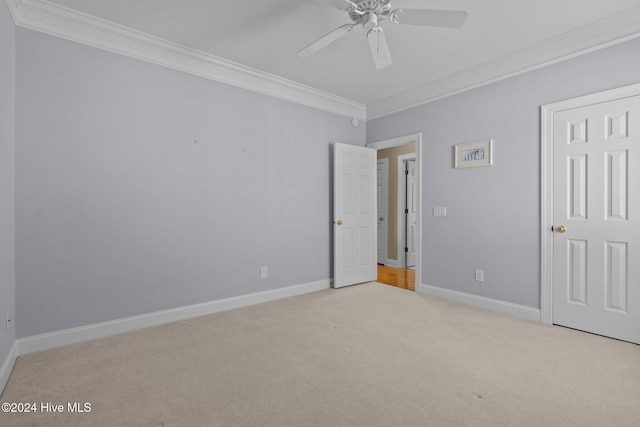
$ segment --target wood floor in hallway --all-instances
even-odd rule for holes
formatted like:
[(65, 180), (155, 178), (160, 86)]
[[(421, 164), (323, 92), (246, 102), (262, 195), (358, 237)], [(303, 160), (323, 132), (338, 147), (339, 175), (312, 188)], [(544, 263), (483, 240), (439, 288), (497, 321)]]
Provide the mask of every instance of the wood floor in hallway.
[(407, 268), (400, 268), (382, 265), (378, 265), (378, 276), (377, 281), (381, 283), (387, 284), (409, 290), (415, 291), (415, 270)]

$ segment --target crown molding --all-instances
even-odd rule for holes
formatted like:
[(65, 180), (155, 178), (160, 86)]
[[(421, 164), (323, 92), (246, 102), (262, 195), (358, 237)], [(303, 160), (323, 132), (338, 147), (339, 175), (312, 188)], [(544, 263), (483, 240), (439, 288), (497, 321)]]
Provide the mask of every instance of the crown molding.
[(640, 6), (622, 13), (573, 30), (453, 74), (394, 96), (367, 105), (367, 119), (372, 120), (456, 94), (546, 66), (577, 56), (640, 37)]
[(209, 54), (174, 43), (70, 9), (42, 0), (6, 0), (15, 22), (19, 26), (76, 42), (206, 78), (322, 110), (366, 121), (366, 105), (322, 91)]
[(625, 12), (565, 33), (401, 93), (367, 105), (332, 94), (212, 55), (171, 42), (42, 0), (6, 0), (16, 25), (83, 44), (145, 61), (322, 110), (361, 120), (372, 120), (520, 74), (567, 59), (635, 38), (640, 36), (640, 6)]

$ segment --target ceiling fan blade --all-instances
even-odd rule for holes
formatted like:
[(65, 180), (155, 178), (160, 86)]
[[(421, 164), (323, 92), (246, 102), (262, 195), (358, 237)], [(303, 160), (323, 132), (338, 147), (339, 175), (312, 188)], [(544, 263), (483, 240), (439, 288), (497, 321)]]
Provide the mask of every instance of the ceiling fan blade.
[(375, 64), (377, 69), (380, 69), (391, 65), (392, 61), (385, 35), (381, 27), (376, 27), (368, 32), (367, 36)]
[(440, 27), (451, 28), (460, 28), (465, 22), (468, 16), (468, 12), (466, 11), (438, 10), (434, 9), (400, 9), (397, 14), (397, 23), (402, 24)]
[(301, 50), (296, 54), (299, 56), (305, 58), (309, 57), (337, 40), (352, 30), (354, 26), (353, 24), (345, 24), (322, 37)]
[(349, 0), (314, 0), (314, 1), (326, 4), (329, 6), (339, 9), (346, 9), (348, 8), (356, 5), (353, 1)]

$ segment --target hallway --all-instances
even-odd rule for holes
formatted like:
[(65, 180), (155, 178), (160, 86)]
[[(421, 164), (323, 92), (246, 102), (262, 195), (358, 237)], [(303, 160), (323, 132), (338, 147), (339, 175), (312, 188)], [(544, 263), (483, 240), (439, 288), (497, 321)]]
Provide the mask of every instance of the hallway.
[(413, 291), (415, 291), (415, 270), (408, 268), (399, 268), (378, 264), (377, 268), (378, 272), (378, 276), (377, 281), (386, 284)]

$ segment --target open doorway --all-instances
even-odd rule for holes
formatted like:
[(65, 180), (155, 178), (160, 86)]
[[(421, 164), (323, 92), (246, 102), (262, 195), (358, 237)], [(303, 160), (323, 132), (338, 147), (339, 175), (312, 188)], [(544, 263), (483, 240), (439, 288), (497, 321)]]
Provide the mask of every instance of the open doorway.
[[(421, 200), (420, 187), (421, 167), (420, 163), (421, 141), (421, 134), (415, 134), (367, 144), (367, 146), (377, 150), (378, 165), (386, 164), (378, 169), (378, 227), (379, 231), (378, 250), (378, 281), (384, 283), (414, 291), (419, 290), (420, 264), (421, 241), (420, 222)], [(384, 173), (379, 172), (384, 169)]]

